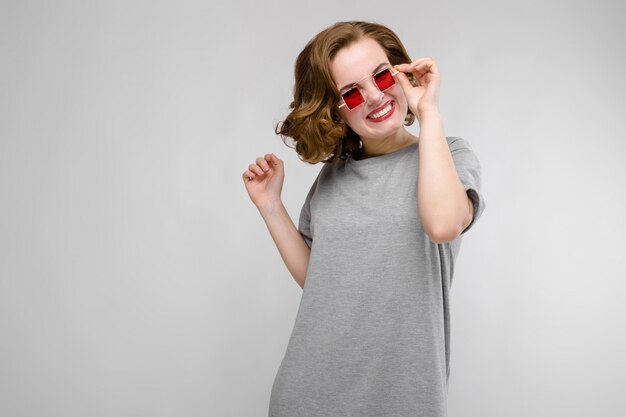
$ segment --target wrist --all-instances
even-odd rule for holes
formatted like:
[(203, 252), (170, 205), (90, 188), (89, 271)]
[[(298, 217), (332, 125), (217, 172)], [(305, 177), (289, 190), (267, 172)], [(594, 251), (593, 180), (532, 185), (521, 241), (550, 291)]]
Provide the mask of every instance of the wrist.
[(437, 118), (441, 117), (441, 115), (438, 108), (433, 108), (431, 109), (426, 109), (418, 110), (416, 116), (420, 122), (428, 118)]
[(274, 215), (279, 212), (283, 206), (282, 202), (279, 198), (278, 200), (268, 200), (258, 204), (256, 206), (262, 217), (268, 217)]

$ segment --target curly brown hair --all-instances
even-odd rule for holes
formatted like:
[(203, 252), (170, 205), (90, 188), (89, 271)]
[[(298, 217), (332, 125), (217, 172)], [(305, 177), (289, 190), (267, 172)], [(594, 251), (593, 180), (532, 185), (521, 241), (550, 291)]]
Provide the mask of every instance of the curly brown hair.
[[(275, 129), (276, 134), (280, 135), (287, 146), (294, 148), (302, 161), (314, 164), (320, 162), (329, 163), (335, 161), (337, 157), (343, 160), (349, 157), (359, 157), (363, 149), (359, 136), (341, 120), (336, 106), (341, 97), (331, 76), (330, 64), (339, 50), (364, 38), (370, 38), (378, 42), (385, 52), (392, 66), (412, 61), (399, 38), (392, 30), (378, 23), (359, 21), (338, 22), (322, 31), (309, 41), (297, 58), (295, 66), (295, 75), (294, 98), (290, 105), (291, 111), (284, 121), (278, 123)], [(405, 125), (411, 125), (415, 119), (415, 115), (408, 109)], [(407, 74), (410, 81), (415, 85), (415, 80), (411, 75)], [(293, 147), (285, 141), (291, 137)]]

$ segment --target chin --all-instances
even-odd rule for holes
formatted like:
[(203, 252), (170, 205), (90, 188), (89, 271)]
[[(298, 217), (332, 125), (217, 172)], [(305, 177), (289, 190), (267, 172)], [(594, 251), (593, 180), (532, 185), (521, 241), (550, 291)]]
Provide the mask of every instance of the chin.
[(395, 118), (387, 120), (385, 124), (380, 126), (367, 126), (367, 133), (364, 132), (365, 135), (369, 135), (375, 137), (379, 137), (383, 138), (388, 136), (392, 134), (404, 126), (404, 122), (405, 118), (397, 119)]

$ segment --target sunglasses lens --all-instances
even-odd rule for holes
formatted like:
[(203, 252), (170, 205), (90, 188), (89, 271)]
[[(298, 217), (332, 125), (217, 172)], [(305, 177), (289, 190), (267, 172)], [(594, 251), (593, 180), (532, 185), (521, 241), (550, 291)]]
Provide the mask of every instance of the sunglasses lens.
[(385, 69), (374, 76), (374, 80), (378, 88), (383, 91), (389, 88), (395, 84), (395, 81), (389, 69)]
[(350, 110), (356, 107), (364, 102), (364, 98), (363, 97), (357, 88), (351, 88), (351, 89), (342, 94), (343, 99), (347, 106)]

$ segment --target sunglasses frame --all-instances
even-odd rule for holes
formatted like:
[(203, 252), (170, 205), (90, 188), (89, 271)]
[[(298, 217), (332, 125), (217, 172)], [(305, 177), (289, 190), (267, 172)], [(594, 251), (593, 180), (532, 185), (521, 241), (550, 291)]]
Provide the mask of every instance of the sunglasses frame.
[[(358, 81), (352, 84), (344, 93), (340, 93), (341, 101), (342, 101), (338, 106), (339, 109), (345, 106), (348, 110), (352, 110), (366, 102), (365, 98), (358, 87), (358, 84), (367, 79), (371, 78), (373, 82), (377, 89), (382, 92), (378, 86), (375, 80), (375, 77), (385, 71), (389, 71), (392, 77), (395, 77), (400, 71), (397, 70), (390, 65), (383, 68), (379, 71), (364, 77)], [(350, 108), (345, 101), (343, 96), (354, 88), (356, 88), (363, 99), (363, 102), (354, 107)], [(396, 82), (394, 78), (394, 86)], [(385, 89), (391, 88), (391, 86)]]

